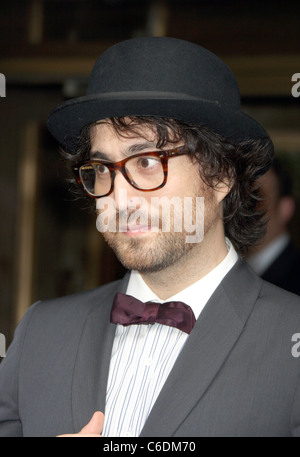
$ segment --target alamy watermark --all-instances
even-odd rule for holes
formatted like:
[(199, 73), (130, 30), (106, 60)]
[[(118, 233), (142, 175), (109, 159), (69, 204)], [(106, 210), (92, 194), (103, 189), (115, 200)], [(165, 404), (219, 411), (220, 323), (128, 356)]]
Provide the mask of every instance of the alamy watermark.
[(116, 209), (116, 202), (114, 198), (108, 197), (100, 198), (97, 202), (98, 218), (97, 216), (96, 226), (100, 233), (108, 232), (171, 232), (182, 232), (186, 233), (186, 243), (198, 243), (202, 241), (204, 237), (204, 197), (175, 197), (171, 198), (165, 197), (151, 197), (150, 206), (148, 201), (143, 197), (135, 197), (128, 201), (126, 189), (120, 189), (118, 200), (118, 212)]
[(4, 334), (0, 333), (0, 357), (6, 357), (6, 339)]
[(296, 82), (292, 87), (291, 92), (294, 98), (295, 97), (300, 97), (300, 73), (296, 73), (291, 77), (292, 82)]
[(6, 97), (6, 79), (4, 75), (5, 74), (0, 73), (0, 97)]
[(291, 350), (292, 356), (296, 358), (300, 357), (300, 333), (294, 333), (291, 339), (292, 342), (296, 342), (296, 344), (294, 344)]

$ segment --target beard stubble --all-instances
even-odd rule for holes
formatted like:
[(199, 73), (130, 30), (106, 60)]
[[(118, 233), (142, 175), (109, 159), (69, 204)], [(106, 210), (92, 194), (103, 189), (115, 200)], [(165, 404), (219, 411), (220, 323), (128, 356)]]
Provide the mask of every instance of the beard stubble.
[[(199, 243), (187, 243), (186, 238), (188, 234), (184, 229), (180, 232), (176, 232), (172, 229), (168, 232), (161, 231), (162, 221), (160, 217), (159, 222), (159, 231), (136, 236), (132, 237), (118, 231), (114, 232), (105, 231), (103, 234), (104, 239), (113, 250), (115, 254), (124, 267), (130, 270), (135, 270), (141, 273), (152, 273), (161, 271), (168, 267), (177, 263), (184, 258), (194, 249), (198, 247)], [(204, 235), (208, 233), (215, 223), (217, 215), (217, 208), (211, 192), (208, 189), (205, 193)], [(196, 213), (195, 204), (193, 204), (192, 215), (193, 223), (196, 223)], [(118, 228), (119, 214), (116, 214), (117, 223)]]

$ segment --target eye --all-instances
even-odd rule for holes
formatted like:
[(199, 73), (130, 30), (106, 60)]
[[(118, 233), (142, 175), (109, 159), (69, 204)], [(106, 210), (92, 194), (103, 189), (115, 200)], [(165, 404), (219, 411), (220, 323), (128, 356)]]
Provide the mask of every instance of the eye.
[(154, 157), (150, 157), (144, 156), (145, 157), (140, 157), (137, 165), (138, 165), (139, 168), (144, 169), (148, 169), (154, 167), (160, 162), (159, 159), (158, 159)]
[(94, 171), (95, 171), (97, 175), (102, 176), (109, 172), (108, 168), (103, 164), (99, 163), (100, 164), (95, 164), (93, 165), (94, 169)]

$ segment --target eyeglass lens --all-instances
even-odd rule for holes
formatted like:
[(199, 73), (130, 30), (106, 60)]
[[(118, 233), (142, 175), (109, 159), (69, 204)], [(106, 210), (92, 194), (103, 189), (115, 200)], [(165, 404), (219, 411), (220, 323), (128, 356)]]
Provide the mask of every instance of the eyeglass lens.
[[(142, 156), (134, 157), (126, 162), (125, 167), (125, 171), (130, 181), (138, 188), (142, 190), (148, 190), (156, 188), (162, 184), (164, 180), (164, 170), (161, 161), (158, 157), (146, 155), (148, 156)], [(105, 195), (110, 191), (112, 176), (108, 166), (104, 163), (92, 162), (81, 166), (79, 171), (81, 180), (86, 190), (93, 196), (100, 196)]]

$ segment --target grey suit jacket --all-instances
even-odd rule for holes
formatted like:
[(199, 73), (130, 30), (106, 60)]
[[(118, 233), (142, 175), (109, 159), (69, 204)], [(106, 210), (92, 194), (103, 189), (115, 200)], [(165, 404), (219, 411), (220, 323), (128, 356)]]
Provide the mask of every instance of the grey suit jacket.
[[(218, 287), (200, 315), (163, 388), (141, 432), (143, 437), (247, 436), (300, 436), (300, 358), (292, 356), (293, 334), (300, 332), (300, 298), (263, 281), (240, 259)], [(90, 419), (95, 410), (105, 411), (105, 397), (110, 357), (116, 325), (110, 323), (110, 310), (115, 292), (126, 290), (128, 279), (127, 274), (124, 279), (88, 292), (37, 303), (30, 308), (16, 330), (15, 337), (0, 368), (0, 436), (55, 436), (59, 434), (78, 432)]]

